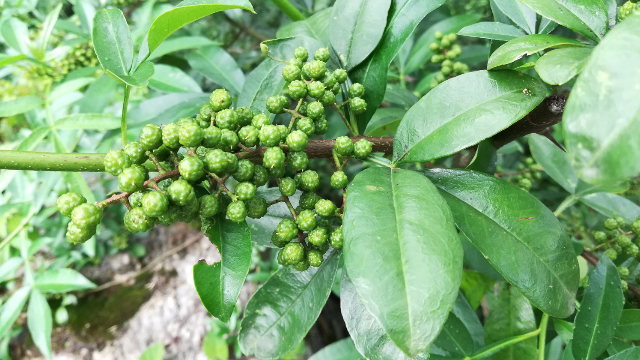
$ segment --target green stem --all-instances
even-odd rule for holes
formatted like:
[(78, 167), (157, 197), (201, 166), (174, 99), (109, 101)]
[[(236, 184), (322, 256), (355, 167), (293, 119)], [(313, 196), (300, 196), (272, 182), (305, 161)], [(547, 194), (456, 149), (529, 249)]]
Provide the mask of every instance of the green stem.
[(122, 144), (123, 148), (127, 143), (127, 114), (129, 98), (131, 87), (130, 85), (125, 85), (125, 89), (121, 120)]
[(546, 337), (547, 327), (549, 318), (549, 314), (543, 313), (539, 329), (540, 330), (539, 339), (538, 360), (544, 360), (545, 356), (545, 349)]
[(538, 335), (541, 329), (536, 329), (536, 330), (526, 334), (521, 335), (508, 338), (486, 347), (482, 349), (477, 353), (470, 357), (465, 357), (464, 360), (476, 360), (486, 358), (504, 349), (517, 343), (521, 342)]
[(286, 15), (293, 21), (301, 21), (306, 19), (306, 17), (292, 4), (287, 0), (272, 0), (273, 3)]
[(576, 203), (577, 199), (575, 196), (571, 195), (565, 199), (559, 206), (553, 214), (557, 217), (565, 210), (569, 207)]
[(104, 167), (103, 162), (106, 154), (61, 153), (48, 153), (38, 152), (16, 151), (0, 150), (0, 169), (23, 170), (46, 171), (96, 172), (104, 172)]
[(341, 164), (339, 160), (338, 156), (335, 150), (333, 150), (332, 153), (336, 168), (336, 169), (340, 169), (341, 168)]
[(0, 242), (0, 249), (4, 248), (7, 244), (9, 244), (14, 237), (24, 229), (24, 228), (35, 214), (35, 212), (32, 207), (32, 209), (29, 213), (22, 221), (5, 239)]

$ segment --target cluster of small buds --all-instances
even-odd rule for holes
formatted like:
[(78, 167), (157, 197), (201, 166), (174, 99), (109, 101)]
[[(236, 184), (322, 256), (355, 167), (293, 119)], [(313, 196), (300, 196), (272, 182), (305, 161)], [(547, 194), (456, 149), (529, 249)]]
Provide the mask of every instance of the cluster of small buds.
[(608, 218), (602, 223), (603, 230), (594, 231), (592, 235), (594, 242), (601, 244), (597, 247), (604, 247), (606, 255), (612, 260), (616, 260), (621, 253), (633, 258), (640, 259), (640, 237), (637, 235), (640, 234), (640, 216), (628, 225), (622, 216), (617, 216), (612, 218)]
[(432, 80), (431, 84), (431, 88), (435, 88), (439, 84), (449, 79), (458, 75), (464, 74), (469, 72), (469, 67), (465, 64), (461, 62), (453, 62), (457, 57), (461, 55), (462, 51), (460, 45), (456, 43), (457, 39), (457, 35), (453, 33), (447, 34), (446, 35), (439, 31), (435, 33), (436, 42), (434, 42), (429, 45), (429, 49), (434, 53), (431, 58), (431, 62), (436, 63), (441, 63), (441, 69)]

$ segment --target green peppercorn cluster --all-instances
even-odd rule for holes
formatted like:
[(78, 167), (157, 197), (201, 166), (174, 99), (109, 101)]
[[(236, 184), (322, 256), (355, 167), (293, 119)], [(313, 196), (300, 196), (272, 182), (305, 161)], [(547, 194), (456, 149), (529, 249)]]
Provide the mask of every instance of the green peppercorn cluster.
[(451, 15), (472, 14), (478, 14), (484, 17), (491, 15), (490, 0), (455, 0), (447, 2)]
[(625, 19), (632, 14), (636, 12), (640, 12), (640, 3), (637, 1), (628, 1), (622, 5), (619, 9), (618, 11), (619, 15), (619, 18), (621, 21)]
[(74, 70), (86, 67), (98, 66), (98, 60), (94, 50), (93, 44), (90, 42), (75, 45), (65, 57), (56, 61), (52, 61), (52, 65), (61, 75), (65, 75)]
[(102, 209), (96, 205), (92, 204), (86, 204), (87, 200), (81, 195), (74, 193), (68, 193), (59, 197), (56, 203), (58, 209), (62, 215), (71, 218), (71, 222), (69, 222), (66, 235), (69, 240), (74, 243), (84, 243), (96, 234), (97, 228), (102, 218)]
[[(524, 163), (517, 164), (517, 173), (508, 177), (508, 181), (515, 184), (523, 190), (528, 191), (531, 189), (534, 183), (540, 181), (542, 177), (539, 164), (537, 164), (533, 158), (529, 157), (524, 159)], [(498, 172), (502, 172), (502, 169), (498, 168), (497, 169)]]
[(444, 34), (438, 30), (435, 34), (436, 42), (430, 43), (429, 48), (433, 53), (433, 54), (430, 60), (434, 63), (441, 63), (441, 69), (433, 79), (430, 85), (432, 89), (441, 83), (449, 79), (458, 75), (464, 74), (469, 72), (469, 67), (465, 64), (461, 62), (453, 62), (457, 57), (461, 55), (462, 51), (461, 46), (456, 43), (457, 39), (456, 33)]
[(611, 260), (617, 259), (619, 255), (624, 254), (633, 258), (640, 259), (640, 230), (640, 217), (628, 224), (622, 216), (618, 216), (605, 219), (602, 225), (603, 230), (597, 230), (592, 233), (593, 240), (598, 243), (597, 248), (604, 248), (607, 255)]

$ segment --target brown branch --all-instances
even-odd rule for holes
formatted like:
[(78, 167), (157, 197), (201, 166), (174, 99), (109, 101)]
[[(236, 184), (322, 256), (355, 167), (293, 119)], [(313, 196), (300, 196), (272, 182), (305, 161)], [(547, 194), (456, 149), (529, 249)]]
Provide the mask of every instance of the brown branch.
[(137, 0), (127, 11), (124, 15), (125, 19), (129, 19), (131, 16), (134, 10), (138, 8), (142, 3), (144, 1), (140, 0)]
[[(582, 251), (581, 255), (590, 265), (595, 266), (596, 266), (599, 260), (594, 254), (587, 251), (588, 250), (584, 250)], [(628, 289), (634, 294), (635, 294), (638, 299), (640, 299), (640, 289), (639, 289), (635, 287), (630, 284), (628, 284)]]
[[(145, 189), (150, 186), (151, 183), (156, 183), (167, 178), (176, 177), (180, 175), (180, 174), (178, 169), (172, 171), (166, 172), (146, 181), (141, 189)], [(95, 205), (102, 207), (121, 201), (125, 200), (132, 194), (127, 192), (116, 194), (107, 199), (103, 200)]]

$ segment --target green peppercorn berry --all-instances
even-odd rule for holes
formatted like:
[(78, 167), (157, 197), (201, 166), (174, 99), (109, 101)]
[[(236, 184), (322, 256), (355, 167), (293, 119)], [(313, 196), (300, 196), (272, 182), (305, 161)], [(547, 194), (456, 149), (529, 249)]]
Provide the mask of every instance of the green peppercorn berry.
[(309, 263), (305, 257), (304, 259), (296, 264), (293, 265), (294, 268), (298, 271), (303, 272), (301, 271), (305, 271), (310, 267)]
[(331, 217), (335, 215), (337, 208), (335, 204), (332, 201), (324, 199), (321, 199), (316, 203), (315, 208), (317, 214), (324, 217)]
[(308, 143), (308, 136), (303, 132), (299, 130), (295, 130), (289, 134), (286, 138), (286, 143), (289, 148), (289, 150), (294, 151), (302, 151), (307, 147)]
[(335, 249), (340, 249), (342, 248), (344, 243), (344, 239), (342, 231), (342, 226), (341, 226), (337, 228), (331, 233), (330, 241), (330, 245)]
[(215, 89), (210, 96), (210, 104), (213, 111), (218, 112), (222, 110), (227, 109), (231, 106), (232, 98), (230, 93), (224, 89)]
[(354, 145), (354, 154), (357, 158), (361, 159), (365, 159), (366, 158), (371, 154), (372, 150), (372, 144), (369, 140), (365, 139), (359, 139)]
[(294, 50), (294, 57), (303, 61), (306, 61), (308, 58), (308, 50), (303, 47), (299, 47)]
[(332, 187), (335, 188), (345, 188), (348, 184), (348, 178), (344, 172), (342, 171), (337, 171), (332, 174), (330, 182)]
[(238, 131), (238, 135), (240, 142), (247, 147), (253, 147), (258, 144), (259, 138), (259, 132), (256, 128), (251, 125), (248, 125), (243, 127)]
[(252, 126), (253, 126), (259, 130), (265, 125), (271, 124), (271, 122), (268, 116), (264, 114), (258, 114), (253, 117), (252, 122)]
[(204, 165), (203, 161), (198, 158), (194, 156), (186, 156), (179, 164), (179, 170), (182, 177), (186, 180), (190, 182), (195, 182), (201, 179), (204, 175)]
[(143, 191), (139, 191), (131, 194), (128, 199), (131, 206), (132, 207), (142, 207), (142, 197), (147, 193)]
[(614, 230), (618, 228), (618, 224), (616, 220), (613, 218), (608, 218), (604, 221), (603, 226), (608, 230)]
[(257, 191), (257, 190), (256, 186), (249, 182), (242, 182), (237, 185), (236, 184), (235, 193), (239, 199), (244, 201), (252, 199), (255, 195)]
[(263, 156), (263, 162), (264, 166), (268, 169), (279, 167), (283, 167), (284, 165), (285, 157), (284, 153), (281, 148), (277, 147), (269, 147), (265, 152)]
[(326, 62), (329, 60), (330, 56), (330, 54), (328, 48), (319, 48), (314, 54), (314, 60), (323, 61), (321, 62)]
[(615, 216), (614, 219), (617, 223), (619, 228), (620, 227), (624, 227), (626, 224), (626, 223), (625, 219), (621, 216)]
[(631, 244), (631, 245), (624, 249), (626, 254), (631, 257), (636, 257), (638, 254), (640, 250), (637, 245), (633, 244)]
[[(62, 195), (57, 199), (56, 203), (58, 211), (64, 216), (70, 217), (73, 209), (82, 204), (86, 203), (88, 201), (83, 196), (76, 193), (71, 192)], [(294, 189), (295, 191), (295, 184)]]
[(365, 89), (363, 85), (359, 83), (353, 83), (349, 88), (348, 90), (348, 94), (350, 98), (358, 97), (362, 97), (364, 95)]
[(285, 165), (281, 165), (283, 166), (279, 166), (271, 168), (268, 169), (269, 175), (270, 177), (275, 179), (280, 178), (285, 176), (286, 170)]
[(296, 224), (293, 220), (284, 218), (278, 225), (276, 229), (276, 232), (279, 238), (286, 242), (293, 240), (297, 236), (298, 232), (298, 228)]
[(280, 191), (282, 195), (287, 196), (291, 196), (295, 194), (296, 189), (296, 185), (295, 181), (291, 178), (290, 177), (286, 177), (281, 179), (280, 180), (278, 186)]
[(156, 217), (167, 211), (169, 203), (168, 199), (163, 193), (152, 191), (144, 194), (141, 199), (142, 208), (146, 216), (151, 217)]
[(446, 67), (444, 66), (442, 67), (440, 72), (444, 75), (446, 76), (452, 73), (452, 71), (453, 71), (451, 67)]
[(245, 220), (246, 216), (247, 216), (245, 204), (243, 201), (235, 201), (230, 204), (227, 208), (226, 215), (228, 219), (234, 222), (239, 223)]
[(139, 166), (133, 166), (123, 170), (118, 176), (118, 182), (120, 189), (126, 192), (133, 192), (141, 190), (144, 184), (145, 179), (147, 175)]
[(434, 53), (435, 53), (439, 52), (440, 48), (439, 44), (434, 42), (429, 44), (429, 49)]
[[(287, 266), (288, 264), (286, 260), (284, 258), (284, 253), (282, 250), (278, 252), (277, 259), (278, 264), (279, 264), (282, 266)], [(277, 244), (279, 240), (276, 238), (275, 231), (274, 234), (272, 236), (272, 242), (275, 244)]]
[[(280, 230), (275, 230), (272, 235), (271, 240), (272, 243), (276, 246), (281, 248), (283, 247), (293, 239), (294, 238), (283, 237), (279, 231)], [(298, 231), (296, 226), (295, 231), (293, 236), (295, 237)], [(278, 225), (279, 229), (280, 225)], [(289, 221), (293, 222), (292, 220)], [(284, 219), (287, 220), (289, 219)]]
[(282, 71), (282, 75), (285, 80), (285, 81), (290, 82), (300, 79), (301, 74), (301, 70), (300, 67), (299, 67), (294, 64), (288, 64), (284, 66)]
[(316, 130), (314, 121), (310, 118), (306, 117), (304, 117), (297, 120), (296, 125), (297, 130), (298, 130), (304, 133), (309, 137), (313, 136), (315, 134), (315, 130)]
[(124, 219), (124, 224), (128, 231), (132, 233), (144, 232), (150, 229), (152, 226), (148, 216), (146, 216), (142, 208), (134, 208), (126, 212)]
[(203, 136), (202, 145), (208, 148), (212, 148), (217, 147), (220, 141), (222, 134), (221, 130), (217, 127), (211, 126), (203, 130)]
[(346, 70), (342, 69), (336, 69), (333, 73), (333, 75), (335, 79), (338, 83), (344, 83), (347, 79), (347, 74)]
[(130, 167), (132, 163), (130, 158), (123, 150), (119, 150), (115, 151), (111, 150), (105, 157), (103, 163), (106, 171), (112, 175), (116, 176), (120, 174), (124, 168)]
[(307, 86), (305, 82), (298, 80), (293, 80), (288, 86), (289, 94), (293, 99), (297, 100), (301, 99), (305, 96), (307, 95)]
[(250, 160), (244, 159), (238, 162), (238, 166), (236, 172), (232, 175), (237, 181), (242, 182), (251, 181), (253, 178), (255, 170), (255, 166)]
[(210, 120), (213, 112), (213, 110), (210, 104), (204, 104), (200, 109), (199, 114), (203, 119)]
[(284, 113), (284, 107), (280, 98), (276, 96), (273, 96), (268, 98), (266, 103), (266, 107), (269, 112), (273, 114), (279, 114)]
[(322, 82), (318, 81), (314, 81), (307, 85), (307, 86), (308, 91), (309, 95), (317, 99), (321, 99), (325, 92), (325, 86)]
[(329, 233), (325, 227), (316, 227), (316, 228), (310, 231), (307, 238), (309, 242), (310, 243), (316, 246), (321, 246), (328, 242), (329, 237)]
[(289, 243), (284, 246), (283, 251), (283, 257), (288, 265), (294, 265), (298, 263), (304, 259), (304, 253), (305, 255), (304, 249), (302, 245), (298, 243)]
[(145, 150), (154, 150), (162, 145), (162, 131), (158, 125), (152, 124), (146, 124), (142, 129), (140, 135), (140, 141), (142, 145)]
[(312, 191), (316, 189), (319, 185), (319, 177), (316, 171), (311, 170), (307, 170), (302, 173), (302, 174), (300, 178), (300, 185), (303, 190), (308, 191)]
[(218, 198), (216, 194), (203, 195), (199, 200), (200, 208), (199, 212), (201, 216), (207, 217), (211, 217), (218, 213), (220, 208), (220, 204)]
[(305, 63), (302, 68), (302, 77), (309, 79), (321, 79), (325, 75), (326, 71), (326, 62), (316, 60)]
[(445, 81), (446, 79), (443, 73), (437, 73), (434, 79), (435, 79), (437, 83), (441, 83)]
[(217, 113), (215, 122), (218, 127), (222, 129), (226, 129), (233, 130), (237, 129), (239, 122), (238, 116), (233, 109), (226, 109)]
[(245, 106), (234, 109), (238, 119), (238, 125), (242, 127), (243, 126), (251, 125), (252, 120), (255, 115), (253, 111)]
[(254, 196), (251, 200), (245, 201), (245, 205), (248, 217), (252, 218), (257, 219), (261, 218), (267, 214), (268, 205), (265, 199), (259, 196)]
[(320, 197), (314, 192), (310, 191), (306, 191), (302, 193), (302, 194), (299, 201), (300, 208), (304, 210), (311, 210), (315, 209), (315, 206), (320, 199)]
[(185, 125), (180, 128), (179, 139), (180, 144), (186, 147), (195, 147), (199, 146), (204, 138), (204, 130), (199, 126), (194, 124), (192, 125)]
[(227, 157), (225, 152), (219, 149), (214, 149), (206, 154), (204, 162), (206, 169), (219, 175), (220, 175), (226, 170), (228, 162)]
[(344, 157), (348, 157), (352, 155), (354, 151), (354, 145), (352, 141), (349, 137), (343, 136), (336, 138), (334, 145), (334, 149), (339, 156)]
[(623, 248), (625, 248), (631, 245), (632, 243), (631, 239), (626, 235), (622, 234), (617, 237), (616, 238), (616, 243)]
[(603, 243), (607, 240), (607, 236), (605, 232), (601, 231), (595, 231), (593, 235), (595, 241), (599, 243)]
[(326, 118), (324, 117), (314, 121), (315, 130), (315, 134), (318, 135), (324, 135), (328, 130), (329, 124)]
[(307, 231), (313, 230), (316, 226), (316, 218), (314, 213), (310, 210), (302, 210), (297, 217), (296, 222), (300, 230)]
[[(142, 145), (139, 141), (134, 141), (129, 143), (124, 147), (124, 151), (128, 156), (132, 164), (142, 164), (147, 160), (147, 156), (144, 149)], [(123, 167), (128, 167), (127, 165)]]
[(224, 128), (221, 132), (221, 139), (218, 147), (226, 151), (231, 151), (237, 148), (240, 140), (236, 132)]
[(525, 178), (521, 178), (523, 179), (518, 180), (518, 187), (526, 191), (528, 191), (530, 190), (532, 185), (531, 180)]
[(180, 126), (175, 123), (169, 123), (162, 128), (162, 141), (164, 146), (171, 149), (178, 149), (181, 145), (179, 141), (180, 130)]
[(629, 276), (629, 272), (630, 273), (628, 268), (623, 266), (620, 266), (616, 269), (618, 269), (619, 274), (621, 278), (621, 279), (625, 279)]
[(308, 157), (306, 153), (302, 152), (290, 152), (287, 154), (288, 166), (294, 170), (299, 171), (305, 170), (309, 163)]
[(617, 251), (615, 252), (621, 253), (623, 251), (622, 247), (617, 244), (618, 243), (613, 243), (612, 245), (611, 243), (611, 248), (612, 248)]
[(336, 84), (331, 90), (335, 95), (339, 94), (341, 92), (341, 88), (340, 84)]
[(636, 220), (632, 222), (631, 221), (630, 227), (631, 231), (637, 235), (640, 235), (640, 220)]
[(185, 206), (190, 202), (196, 199), (195, 192), (193, 186), (185, 180), (180, 179), (173, 182), (169, 187), (167, 191), (170, 200), (175, 204), (179, 206)]
[(256, 165), (255, 167), (254, 174), (252, 180), (251, 180), (254, 185), (258, 186), (262, 186), (266, 184), (268, 182), (269, 178), (269, 172), (264, 167), (260, 165)]
[(103, 213), (101, 208), (93, 204), (84, 203), (75, 207), (71, 212), (71, 220), (77, 227), (85, 229), (94, 228), (99, 225), (102, 218)]
[(366, 110), (367, 104), (365, 100), (359, 97), (354, 97), (350, 99), (350, 103), (351, 109), (355, 114), (360, 114), (365, 112)]
[(260, 140), (264, 145), (268, 147), (277, 146), (280, 142), (280, 133), (275, 125), (264, 125), (259, 132), (259, 136)]
[(75, 243), (73, 244), (83, 243), (90, 239), (97, 231), (93, 228), (83, 228), (78, 226), (73, 222), (69, 222), (67, 229), (66, 236), (70, 242)]
[(336, 103), (336, 97), (334, 93), (330, 91), (325, 91), (324, 94), (319, 100), (323, 106), (330, 106)]
[(324, 107), (321, 102), (315, 101), (317, 102), (312, 102), (307, 105), (307, 113), (310, 118), (315, 120), (320, 119), (323, 115), (324, 117)]
[(237, 172), (237, 171), (239, 167), (239, 160), (235, 154), (233, 153), (225, 153), (227, 163), (225, 171), (225, 175), (232, 175)]
[(311, 266), (315, 267), (319, 267), (322, 263), (323, 259), (322, 253), (320, 251), (316, 250), (309, 250), (306, 255), (306, 259), (310, 265)]
[(610, 248), (606, 250), (605, 253), (609, 259), (613, 261), (617, 258), (618, 254), (618, 253), (615, 249), (611, 248)]
[(289, 60), (287, 64), (289, 65), (293, 65), (299, 68), (300, 69), (302, 68), (304, 61), (300, 59), (296, 58), (293, 58)]

